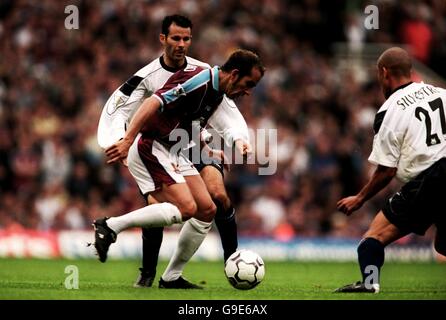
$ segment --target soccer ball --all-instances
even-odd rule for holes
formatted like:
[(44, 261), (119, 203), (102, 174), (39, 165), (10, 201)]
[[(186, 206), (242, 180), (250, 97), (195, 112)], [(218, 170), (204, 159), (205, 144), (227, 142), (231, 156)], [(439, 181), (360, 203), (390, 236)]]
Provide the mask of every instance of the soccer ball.
[(255, 252), (248, 250), (238, 250), (229, 257), (225, 263), (225, 274), (230, 284), (235, 288), (243, 290), (251, 289), (255, 287), (263, 280), (265, 273), (265, 267), (262, 258)]

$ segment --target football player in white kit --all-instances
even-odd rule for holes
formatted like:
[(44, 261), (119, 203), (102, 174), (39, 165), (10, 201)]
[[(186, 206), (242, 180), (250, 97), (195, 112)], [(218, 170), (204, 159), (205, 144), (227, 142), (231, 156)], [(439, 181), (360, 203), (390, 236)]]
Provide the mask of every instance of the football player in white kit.
[[(112, 94), (103, 108), (98, 128), (98, 144), (105, 149), (124, 137), (126, 129), (132, 117), (144, 100), (164, 85), (174, 72), (189, 67), (201, 67), (210, 68), (209, 65), (186, 55), (192, 39), (191, 33), (192, 25), (191, 21), (186, 17), (178, 15), (171, 15), (164, 18), (161, 29), (160, 40), (163, 47), (163, 55), (150, 63), (138, 71)], [(223, 179), (223, 168), (221, 162), (215, 161), (195, 164), (206, 185), (217, 208), (217, 213), (215, 220), (222, 242), (225, 259), (237, 250), (237, 228), (234, 215), (235, 211), (225, 189)], [(251, 152), (247, 125), (243, 117), (233, 101), (225, 97), (219, 107), (209, 120), (209, 124), (224, 140), (227, 145), (234, 146), (242, 153)], [(163, 235), (163, 226), (153, 228), (143, 228), (143, 255), (141, 271), (134, 287), (151, 287), (155, 276), (159, 252)], [(164, 276), (165, 278), (162, 287), (167, 288), (199, 288), (181, 277), (177, 279), (169, 279), (169, 273), (167, 269)], [(143, 194), (149, 204), (156, 203), (156, 199), (148, 194)], [(221, 151), (217, 151), (217, 157), (222, 157)], [(186, 169), (183, 174), (187, 175)], [(180, 238), (185, 236), (181, 233)], [(175, 255), (171, 261), (175, 259)]]
[(339, 288), (334, 292), (369, 292), (378, 293), (380, 289), (379, 274), (384, 261), (384, 247), (410, 233), (423, 235), (432, 224), (437, 227), (434, 247), (439, 254), (446, 255), (446, 216), (444, 207), (446, 172), (446, 90), (423, 83), (412, 82), (411, 77), (412, 64), (409, 54), (401, 48), (393, 47), (383, 52), (377, 63), (379, 82), (386, 100), (377, 113), (374, 122), (374, 134), (373, 148), (368, 160), (377, 166), (373, 176), (357, 195), (344, 198), (338, 201), (337, 208), (349, 216), (382, 189), (395, 177), (404, 184), (400, 190), (389, 199), (375, 217), (357, 248), (359, 264), (363, 279), (355, 283)]

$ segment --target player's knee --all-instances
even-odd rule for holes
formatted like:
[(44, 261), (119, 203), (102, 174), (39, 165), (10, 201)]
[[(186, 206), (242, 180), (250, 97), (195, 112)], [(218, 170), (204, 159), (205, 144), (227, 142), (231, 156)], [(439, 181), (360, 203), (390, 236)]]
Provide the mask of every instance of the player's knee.
[(217, 191), (217, 192), (212, 193), (211, 196), (214, 202), (219, 204), (222, 206), (225, 211), (231, 206), (231, 202), (227, 194), (224, 192)]
[(391, 238), (393, 238), (394, 237), (385, 230), (370, 230), (370, 229), (363, 235), (363, 239), (365, 239), (370, 238), (375, 240), (378, 241), (384, 245), (388, 244)]
[(211, 203), (202, 209), (198, 212), (196, 218), (203, 221), (209, 222), (213, 220), (216, 214), (217, 210), (217, 209), (216, 205), (212, 202)]
[(195, 216), (197, 212), (197, 204), (192, 200), (181, 203), (179, 206), (178, 206), (181, 213), (184, 221)]

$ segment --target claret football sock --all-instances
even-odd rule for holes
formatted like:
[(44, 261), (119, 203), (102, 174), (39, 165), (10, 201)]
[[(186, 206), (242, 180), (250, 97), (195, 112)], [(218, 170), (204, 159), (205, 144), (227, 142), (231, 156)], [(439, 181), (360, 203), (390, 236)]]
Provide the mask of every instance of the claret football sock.
[(224, 255), (224, 262), (228, 259), (231, 254), (235, 252), (238, 246), (237, 230), (237, 226), (235, 216), (235, 209), (231, 206), (228, 210), (224, 210), (223, 206), (219, 203), (216, 202), (217, 206), (217, 213), (215, 217), (215, 222), (219, 232), (223, 249)]
[(133, 227), (154, 227), (169, 226), (175, 223), (179, 223), (182, 221), (182, 217), (181, 213), (177, 207), (170, 203), (165, 202), (163, 203), (158, 203), (147, 206), (117, 217), (112, 217), (107, 220), (107, 225), (117, 234), (126, 229)]
[(192, 218), (186, 221), (181, 230), (178, 241), (177, 247), (162, 277), (163, 280), (167, 282), (178, 279), (181, 275), (185, 265), (192, 257), (203, 241), (210, 229), (212, 224), (210, 222), (206, 222)]
[[(385, 253), (384, 252), (384, 246), (381, 242), (376, 239), (372, 238), (364, 238), (360, 243), (357, 250), (358, 254), (358, 260), (363, 280), (363, 282), (370, 282), (370, 280), (374, 280), (373, 283), (379, 284), (379, 277), (381, 268), (384, 262)], [(379, 274), (372, 275), (373, 272), (377, 272)]]

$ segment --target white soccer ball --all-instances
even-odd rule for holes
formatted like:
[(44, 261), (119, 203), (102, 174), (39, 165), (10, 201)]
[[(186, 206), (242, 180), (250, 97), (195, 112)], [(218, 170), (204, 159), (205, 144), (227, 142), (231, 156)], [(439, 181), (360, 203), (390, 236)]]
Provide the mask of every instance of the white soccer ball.
[(243, 290), (251, 289), (255, 287), (263, 280), (265, 273), (265, 266), (261, 257), (255, 252), (248, 250), (238, 250), (228, 258), (225, 264), (225, 274), (230, 284), (235, 288)]

